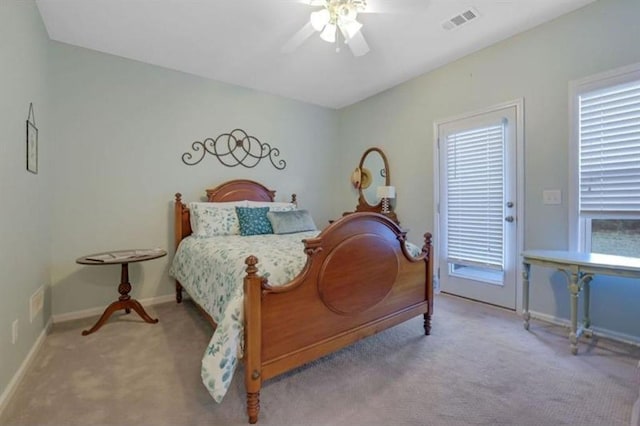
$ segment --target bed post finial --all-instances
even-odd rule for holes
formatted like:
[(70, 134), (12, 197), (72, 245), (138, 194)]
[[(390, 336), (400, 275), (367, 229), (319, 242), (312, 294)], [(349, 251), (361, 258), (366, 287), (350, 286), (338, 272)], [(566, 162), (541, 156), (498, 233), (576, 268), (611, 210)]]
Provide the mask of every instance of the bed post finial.
[(176, 193), (175, 195), (175, 199), (176, 203), (177, 203), (181, 202), (181, 198), (182, 194), (180, 193)]
[(258, 258), (252, 255), (248, 257), (247, 257), (245, 261), (245, 263), (247, 266), (246, 270), (247, 274), (248, 277), (252, 277), (256, 276), (258, 269), (256, 266), (258, 262)]
[(291, 196), (291, 203), (297, 205), (297, 194), (293, 193)]
[(430, 257), (432, 245), (432, 234), (430, 233), (425, 233), (424, 236), (424, 244), (422, 248), (422, 253), (426, 254), (425, 255)]

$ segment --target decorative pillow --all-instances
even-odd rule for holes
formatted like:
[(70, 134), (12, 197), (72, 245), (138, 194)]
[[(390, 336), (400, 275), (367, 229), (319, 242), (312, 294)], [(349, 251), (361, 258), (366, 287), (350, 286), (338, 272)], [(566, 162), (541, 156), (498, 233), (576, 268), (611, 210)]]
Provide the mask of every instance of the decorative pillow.
[(200, 238), (228, 235), (236, 235), (240, 234), (239, 222), (235, 210), (235, 206), (246, 206), (246, 200), (239, 202), (220, 203), (198, 202), (189, 203), (190, 215), (190, 222), (192, 230), (192, 236)]
[(247, 201), (249, 207), (269, 207), (269, 211), (288, 211), (297, 210), (296, 204), (283, 202), (273, 202), (251, 201)]
[(273, 230), (270, 222), (266, 215), (269, 211), (269, 207), (236, 207), (235, 209), (239, 221), (240, 235), (246, 236), (253, 235), (272, 234)]
[(292, 211), (270, 211), (266, 213), (275, 234), (284, 234), (316, 230), (318, 230), (311, 216), (307, 210), (294, 210)]

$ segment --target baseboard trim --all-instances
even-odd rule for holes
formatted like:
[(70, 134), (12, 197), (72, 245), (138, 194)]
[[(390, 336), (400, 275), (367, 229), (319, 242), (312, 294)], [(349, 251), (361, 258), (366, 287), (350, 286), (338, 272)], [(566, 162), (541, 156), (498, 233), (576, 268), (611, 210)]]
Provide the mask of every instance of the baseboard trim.
[[(53, 316), (53, 324), (101, 315), (105, 311), (105, 306), (67, 313), (54, 315)], [(150, 306), (175, 301), (175, 295), (170, 294), (168, 295), (159, 296), (143, 299), (137, 299), (144, 306)]]
[(0, 396), (0, 418), (1, 418), (11, 399), (15, 393), (25, 374), (44, 342), (47, 335), (51, 329), (53, 322), (51, 318), (50, 318), (31, 348), (29, 352), (14, 375), (4, 391)]
[[(594, 335), (620, 342), (640, 347), (640, 337), (625, 334), (594, 326), (591, 327)], [(530, 311), (531, 317), (539, 320), (568, 328), (570, 328), (570, 322), (568, 319), (560, 318), (550, 315), (534, 311)]]

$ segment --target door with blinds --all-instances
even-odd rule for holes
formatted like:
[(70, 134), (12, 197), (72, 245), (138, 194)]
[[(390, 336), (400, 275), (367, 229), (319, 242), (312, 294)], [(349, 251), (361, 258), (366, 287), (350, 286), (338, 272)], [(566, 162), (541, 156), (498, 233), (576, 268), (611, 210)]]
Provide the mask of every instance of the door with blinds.
[(439, 186), (438, 214), (440, 227), (440, 249), (438, 270), (441, 291), (512, 309), (516, 308), (517, 230), (516, 138), (519, 133), (516, 128), (517, 105), (513, 105), (492, 111), (438, 124)]

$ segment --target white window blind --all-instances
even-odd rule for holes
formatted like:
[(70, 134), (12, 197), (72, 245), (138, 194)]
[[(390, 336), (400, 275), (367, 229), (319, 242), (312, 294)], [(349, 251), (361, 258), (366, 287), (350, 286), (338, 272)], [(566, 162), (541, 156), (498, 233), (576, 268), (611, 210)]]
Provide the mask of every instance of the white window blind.
[(640, 80), (586, 93), (579, 97), (579, 177), (580, 181), (579, 212), (583, 217), (613, 217), (618, 218), (625, 215), (640, 213)]
[(472, 266), (479, 266), (502, 270), (504, 266), (503, 252), (504, 236), (503, 228), (504, 222), (504, 205), (505, 139), (505, 123), (477, 128), (449, 135), (446, 139), (447, 184), (447, 224), (448, 228), (447, 255), (448, 262)]

